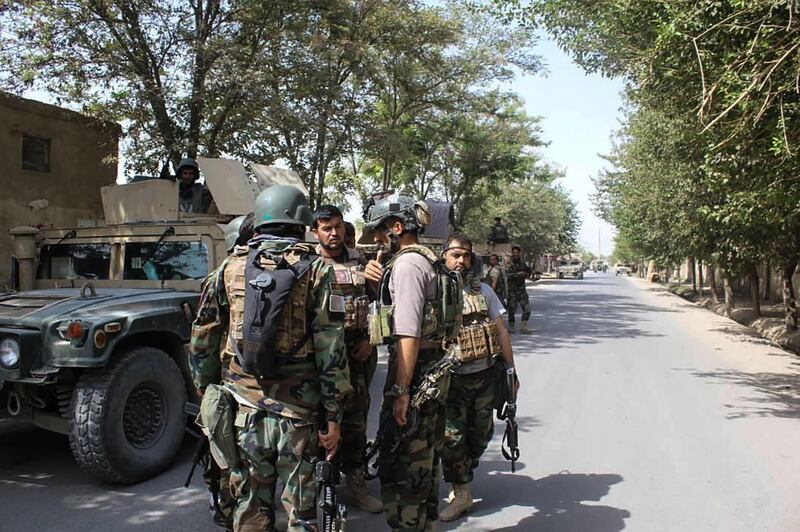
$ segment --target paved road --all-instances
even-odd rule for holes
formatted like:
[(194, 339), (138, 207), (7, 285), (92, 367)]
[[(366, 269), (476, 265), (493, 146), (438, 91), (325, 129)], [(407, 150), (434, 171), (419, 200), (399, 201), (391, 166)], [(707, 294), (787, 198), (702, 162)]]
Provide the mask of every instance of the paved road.
[[(585, 280), (543, 280), (532, 287), (533, 333), (513, 339), (522, 380), (519, 417), (522, 459), (515, 476), (499, 453), (501, 423), (477, 474), (473, 492), (479, 500), (470, 517), (453, 524), (442, 524), (440, 530), (529, 530), (545, 532), (689, 531), (800, 532), (797, 498), (800, 482), (800, 360), (748, 334), (742, 327), (634, 279), (588, 274)], [(81, 472), (71, 462), (65, 439), (33, 429), (0, 425), (0, 531), (214, 531), (204, 510), (202, 486), (197, 478), (191, 489), (182, 489), (190, 448), (184, 449), (181, 462), (160, 477), (133, 487), (105, 487)], [(384, 531), (383, 518), (352, 511), (349, 530)]]

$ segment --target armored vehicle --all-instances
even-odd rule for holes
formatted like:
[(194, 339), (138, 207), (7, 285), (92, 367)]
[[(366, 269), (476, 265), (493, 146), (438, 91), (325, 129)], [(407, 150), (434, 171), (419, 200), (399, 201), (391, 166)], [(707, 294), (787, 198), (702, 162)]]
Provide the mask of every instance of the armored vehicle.
[(17, 290), (0, 294), (0, 417), (28, 420), (46, 429), (67, 435), (74, 458), (81, 467), (105, 481), (130, 484), (156, 475), (172, 462), (181, 444), (185, 427), (185, 403), (197, 399), (189, 374), (185, 349), (198, 299), (201, 280), (225, 258), (224, 225), (235, 216), (251, 211), (256, 194), (270, 182), (248, 179), (240, 162), (199, 159), (200, 166), (213, 198), (211, 214), (178, 213), (178, 185), (167, 180), (150, 180), (102, 188), (105, 219), (92, 227), (40, 230), (22, 227), (13, 229)]

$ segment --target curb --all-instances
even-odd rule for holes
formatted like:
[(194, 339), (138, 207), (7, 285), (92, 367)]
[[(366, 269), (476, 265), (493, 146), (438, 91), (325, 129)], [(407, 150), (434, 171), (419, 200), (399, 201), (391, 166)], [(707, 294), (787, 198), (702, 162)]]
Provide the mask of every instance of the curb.
[[(800, 356), (800, 330), (792, 332), (787, 332), (782, 318), (756, 317), (751, 308), (735, 308), (732, 317), (725, 316), (725, 303), (714, 304), (710, 298), (704, 297), (698, 301), (678, 292), (681, 287), (677, 285), (664, 285), (652, 283), (646, 283), (659, 290), (667, 292), (695, 305), (706, 309), (718, 315), (732, 320), (750, 329), (759, 336), (779, 347)], [(690, 290), (685, 294), (691, 294)]]

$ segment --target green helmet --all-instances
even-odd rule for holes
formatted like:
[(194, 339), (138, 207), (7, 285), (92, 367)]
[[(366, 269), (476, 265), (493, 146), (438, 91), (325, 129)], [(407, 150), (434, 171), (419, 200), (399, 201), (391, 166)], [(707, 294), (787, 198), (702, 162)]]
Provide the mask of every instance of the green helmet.
[(288, 224), (308, 226), (312, 225), (312, 212), (308, 205), (306, 197), (298, 188), (288, 185), (276, 185), (264, 189), (257, 197), (254, 210), (254, 229), (269, 225)]
[(390, 195), (379, 200), (367, 210), (365, 229), (369, 231), (373, 231), (387, 220), (391, 218), (398, 218), (404, 223), (406, 230), (414, 230), (421, 231), (425, 225), (430, 224), (430, 210), (427, 204), (423, 201), (419, 201), (415, 202), (413, 198), (407, 196), (397, 195)]
[(239, 232), (243, 222), (246, 218), (246, 214), (232, 219), (227, 225), (225, 229), (225, 243), (227, 252), (230, 253), (234, 248), (239, 237)]

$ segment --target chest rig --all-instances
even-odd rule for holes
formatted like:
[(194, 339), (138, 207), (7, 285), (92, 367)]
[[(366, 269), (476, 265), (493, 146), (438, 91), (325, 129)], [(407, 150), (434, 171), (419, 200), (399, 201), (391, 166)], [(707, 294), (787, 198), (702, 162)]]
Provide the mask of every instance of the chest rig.
[(457, 338), (460, 326), (463, 301), (463, 287), (460, 275), (454, 272), (449, 272), (438, 259), (433, 251), (421, 245), (415, 245), (404, 248), (393, 257), (385, 267), (379, 290), (378, 299), (371, 305), (369, 323), (370, 344), (377, 345), (389, 342), (394, 339), (393, 312), (394, 306), (389, 288), (389, 283), (394, 265), (401, 256), (408, 253), (415, 253), (423, 256), (431, 265), (436, 275), (436, 292), (434, 297), (425, 301), (422, 314), (421, 335), (422, 340), (446, 343)]
[(355, 260), (342, 263), (332, 263), (334, 274), (334, 278), (331, 284), (332, 293), (343, 296), (345, 303), (344, 329), (347, 336), (357, 332), (364, 332), (368, 329), (369, 309), (369, 299), (366, 292), (366, 281), (363, 271)]
[(473, 281), (464, 296), (462, 324), (458, 339), (460, 347), (459, 361), (468, 362), (487, 358), (500, 353), (500, 345), (498, 339), (496, 322), (490, 318), (487, 300), (480, 290), (480, 282)]

